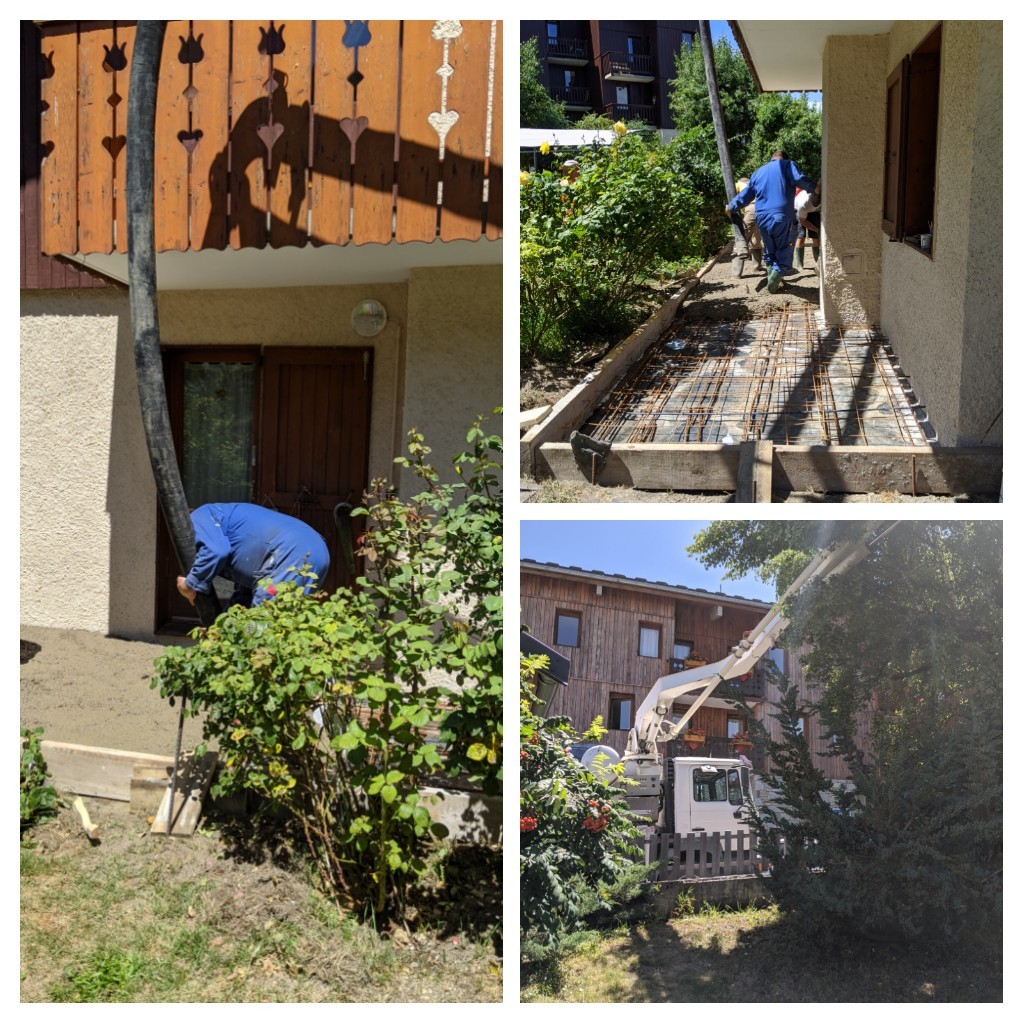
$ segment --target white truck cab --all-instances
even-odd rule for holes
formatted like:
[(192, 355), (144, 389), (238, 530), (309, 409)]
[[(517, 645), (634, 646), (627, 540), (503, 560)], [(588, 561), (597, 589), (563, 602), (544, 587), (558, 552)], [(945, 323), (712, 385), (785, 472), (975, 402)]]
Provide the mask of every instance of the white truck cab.
[(751, 796), (750, 767), (741, 760), (729, 758), (675, 757), (670, 760), (668, 782), (659, 823), (661, 831), (684, 834), (747, 831), (744, 822), (744, 807)]

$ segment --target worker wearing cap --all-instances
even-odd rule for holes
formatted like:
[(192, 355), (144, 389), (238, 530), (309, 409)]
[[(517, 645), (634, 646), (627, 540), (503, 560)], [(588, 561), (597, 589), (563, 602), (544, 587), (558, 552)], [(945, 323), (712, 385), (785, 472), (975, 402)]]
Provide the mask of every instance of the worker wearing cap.
[(726, 207), (728, 214), (745, 206), (752, 200), (756, 200), (756, 220), (764, 247), (765, 264), (768, 271), (768, 290), (773, 294), (779, 290), (783, 276), (792, 273), (793, 231), (795, 223), (794, 204), (795, 191), (798, 186), (810, 191), (816, 189), (816, 183), (802, 174), (796, 165), (783, 150), (777, 150), (771, 160), (753, 173), (747, 186), (732, 199)]
[[(743, 235), (742, 243), (737, 238), (733, 248), (734, 258), (753, 258), (756, 270), (763, 271), (762, 242), (756, 219), (756, 202), (751, 202), (741, 210), (737, 209), (731, 215), (734, 224), (739, 228)], [(735, 184), (735, 192), (738, 193), (748, 186), (750, 180), (749, 176), (745, 175), (739, 178)]]
[[(236, 584), (231, 604), (250, 604), (254, 607), (277, 594), (275, 584), (295, 580), (307, 593), (317, 582), (324, 583), (329, 566), (329, 553), (324, 539), (306, 523), (271, 509), (248, 503), (216, 503), (199, 506), (191, 515), (196, 541), (196, 555), (188, 574), (177, 578), (178, 591), (193, 605), (197, 593), (209, 593), (215, 576), (225, 577)], [(317, 581), (311, 581), (299, 572), (305, 567), (315, 575)]]

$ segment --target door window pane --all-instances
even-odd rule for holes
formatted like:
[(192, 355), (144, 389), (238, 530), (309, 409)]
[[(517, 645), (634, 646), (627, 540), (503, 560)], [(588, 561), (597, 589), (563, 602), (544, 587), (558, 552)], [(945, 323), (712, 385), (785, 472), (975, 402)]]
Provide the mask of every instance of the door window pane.
[(250, 363), (186, 362), (184, 368), (183, 484), (187, 502), (191, 509), (210, 502), (227, 502), (250, 501), (252, 497), (253, 449), (253, 390), (255, 366)]

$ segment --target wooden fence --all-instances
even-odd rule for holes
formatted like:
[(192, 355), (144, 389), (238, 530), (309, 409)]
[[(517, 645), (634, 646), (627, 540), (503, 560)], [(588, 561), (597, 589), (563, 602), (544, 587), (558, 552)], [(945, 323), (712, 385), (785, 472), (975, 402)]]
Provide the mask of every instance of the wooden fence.
[[(502, 231), (501, 22), (495, 21), (172, 21), (168, 23), (159, 79), (155, 152), (156, 244), (157, 251), (500, 238)], [(127, 101), (135, 23), (116, 21), (45, 22), (39, 56), (41, 143), (40, 205), (42, 250), (49, 254), (126, 252), (125, 161)]]
[(702, 879), (761, 874), (761, 861), (755, 835), (748, 831), (736, 832), (690, 833), (685, 835), (668, 833), (648, 836), (644, 842), (645, 863), (649, 865), (657, 862), (659, 866), (649, 878), (650, 881), (664, 882), (687, 878)]

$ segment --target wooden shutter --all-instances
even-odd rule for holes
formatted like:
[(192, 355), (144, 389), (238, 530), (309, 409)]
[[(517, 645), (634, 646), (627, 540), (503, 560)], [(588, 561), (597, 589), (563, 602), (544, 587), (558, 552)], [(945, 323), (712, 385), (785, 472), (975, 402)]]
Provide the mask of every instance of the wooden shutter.
[(882, 229), (891, 239), (898, 240), (902, 239), (905, 193), (906, 133), (910, 64), (909, 57), (905, 57), (890, 75), (886, 84), (887, 98)]

